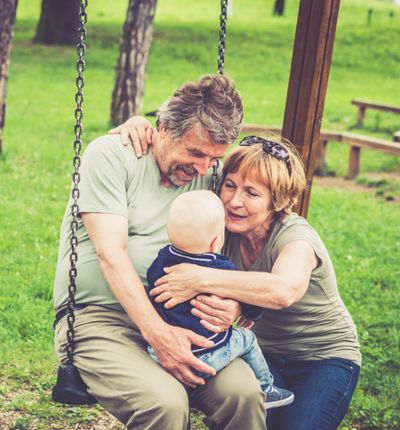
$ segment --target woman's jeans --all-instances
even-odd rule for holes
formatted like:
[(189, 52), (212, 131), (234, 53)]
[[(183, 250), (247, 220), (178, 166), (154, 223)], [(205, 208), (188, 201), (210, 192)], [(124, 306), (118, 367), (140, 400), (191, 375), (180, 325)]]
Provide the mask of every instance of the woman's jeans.
[(269, 410), (267, 416), (267, 430), (333, 430), (337, 428), (347, 412), (359, 375), (360, 367), (351, 361), (338, 358), (314, 361), (287, 360), (283, 358), (276, 360), (266, 357), (270, 370), (274, 377), (276, 386), (291, 390), (294, 394), (295, 398), (293, 403), (284, 407)]

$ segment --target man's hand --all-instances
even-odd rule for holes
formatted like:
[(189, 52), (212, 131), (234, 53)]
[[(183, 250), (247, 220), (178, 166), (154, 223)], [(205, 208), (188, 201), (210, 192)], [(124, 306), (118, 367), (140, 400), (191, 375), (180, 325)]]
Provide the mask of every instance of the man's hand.
[(148, 333), (145, 337), (153, 348), (163, 368), (183, 384), (192, 387), (205, 384), (204, 380), (193, 373), (192, 368), (204, 373), (214, 376), (216, 372), (213, 368), (195, 357), (191, 351), (192, 344), (202, 347), (212, 347), (214, 343), (199, 335), (189, 330), (165, 324), (162, 330), (158, 329), (153, 331), (149, 336)]
[(237, 320), (241, 313), (241, 307), (238, 301), (230, 299), (224, 299), (215, 295), (210, 296), (200, 295), (190, 301), (193, 307), (192, 314), (199, 317), (201, 320), (201, 324), (207, 329), (217, 333), (225, 331)]
[(112, 129), (107, 133), (112, 134), (121, 134), (121, 140), (124, 146), (128, 145), (129, 141), (129, 137), (131, 138), (136, 155), (139, 158), (148, 151), (148, 145), (151, 145), (152, 139), (153, 130), (152, 126), (148, 120), (143, 117), (138, 116), (134, 116), (129, 119), (123, 124), (113, 129)]

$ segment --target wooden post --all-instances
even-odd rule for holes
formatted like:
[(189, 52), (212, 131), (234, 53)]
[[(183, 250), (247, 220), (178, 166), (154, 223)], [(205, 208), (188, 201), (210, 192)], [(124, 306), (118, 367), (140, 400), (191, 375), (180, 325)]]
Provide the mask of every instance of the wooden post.
[(366, 110), (365, 106), (359, 106), (358, 110), (357, 119), (357, 127), (361, 127), (363, 123), (365, 116), (365, 110)]
[(359, 174), (361, 149), (360, 147), (350, 146), (349, 155), (349, 160), (348, 175), (347, 173), (346, 179), (353, 179)]
[(337, 22), (340, 0), (300, 0), (299, 12), (296, 31), (286, 105), (282, 132), (282, 136), (294, 144), (300, 154), (306, 170), (308, 190), (304, 192), (294, 210), (303, 217), (307, 216), (311, 188), (324, 106)]
[(317, 149), (315, 168), (314, 170), (316, 175), (320, 175), (323, 176), (326, 169), (325, 157), (326, 157), (328, 146), (329, 141), (327, 140), (320, 140)]

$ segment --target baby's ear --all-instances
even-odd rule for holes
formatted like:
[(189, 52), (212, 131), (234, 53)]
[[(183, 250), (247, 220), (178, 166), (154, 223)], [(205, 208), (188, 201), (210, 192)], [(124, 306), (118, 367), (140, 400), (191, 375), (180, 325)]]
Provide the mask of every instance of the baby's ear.
[(219, 235), (213, 239), (213, 240), (210, 247), (212, 253), (219, 253), (223, 245), (224, 241), (224, 240), (223, 236)]

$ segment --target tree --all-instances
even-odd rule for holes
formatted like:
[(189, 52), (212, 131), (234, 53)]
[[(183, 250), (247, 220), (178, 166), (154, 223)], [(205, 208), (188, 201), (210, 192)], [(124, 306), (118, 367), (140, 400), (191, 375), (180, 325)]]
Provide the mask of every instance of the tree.
[(111, 114), (111, 119), (114, 124), (119, 124), (123, 122), (131, 116), (140, 114), (143, 106), (143, 97), (147, 66), (150, 50), (152, 38), (154, 14), (157, 0), (129, 0), (127, 16), (120, 42), (119, 55), (112, 99)]
[(36, 30), (36, 34), (34, 40), (36, 42), (50, 45), (54, 44), (67, 45), (77, 44), (77, 32), (79, 24), (79, 20), (78, 16), (79, 12), (79, 0), (42, 0), (42, 6), (40, 19)]
[(17, 5), (18, 0), (0, 0), (0, 154), (2, 151), (2, 144), (3, 136), (2, 132), (5, 120), (6, 98), (6, 91), (9, 68), (11, 48)]
[(275, 3), (274, 7), (274, 11), (273, 14), (276, 15), (282, 16), (284, 12), (284, 6), (285, 0), (276, 0)]

